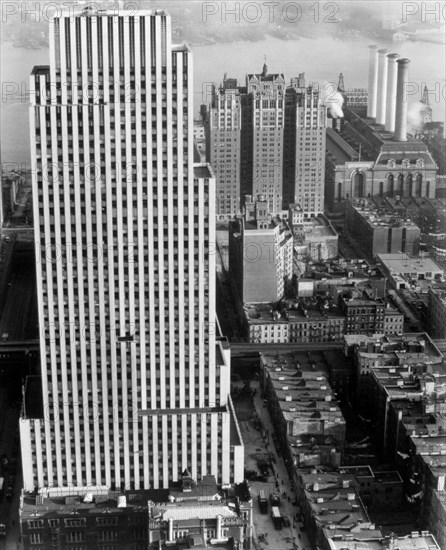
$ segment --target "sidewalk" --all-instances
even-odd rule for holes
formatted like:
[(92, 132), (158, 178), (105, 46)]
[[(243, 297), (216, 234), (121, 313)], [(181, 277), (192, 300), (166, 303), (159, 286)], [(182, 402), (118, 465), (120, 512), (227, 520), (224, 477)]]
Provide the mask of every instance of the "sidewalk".
[[(269, 413), (262, 400), (258, 381), (251, 381), (250, 386), (253, 392), (253, 403), (260, 425), (258, 423), (256, 418), (239, 420), (240, 426), (245, 447), (245, 469), (258, 471), (257, 460), (269, 461), (273, 469), (266, 481), (249, 481), (253, 502), (253, 517), (254, 547), (258, 550), (312, 550), (300, 523), (295, 520), (297, 509), (292, 503), (295, 499), (283, 458), (279, 457), (273, 443), (272, 436), (274, 429)], [(271, 511), (270, 503), (267, 514), (261, 514), (257, 498), (261, 489), (269, 500), (270, 493), (277, 493), (281, 500), (280, 512), (282, 516), (287, 516), (291, 525), (280, 530), (275, 529), (270, 515)]]
[[(3, 473), (5, 486), (0, 499), (0, 522), (6, 525), (6, 537), (0, 538), (0, 550), (20, 550), (21, 546), (19, 542), (20, 533), (19, 522), (20, 489), (22, 485), (22, 477), (21, 466), (18, 447), (18, 434), (19, 410), (11, 402), (7, 397), (7, 392), (1, 392), (1, 398), (3, 407), (2, 411), (0, 437), (0, 455), (5, 454), (10, 461), (15, 458), (17, 461), (14, 467), (11, 463)], [(6, 497), (8, 483), (12, 474), (14, 478), (12, 499), (9, 502)]]

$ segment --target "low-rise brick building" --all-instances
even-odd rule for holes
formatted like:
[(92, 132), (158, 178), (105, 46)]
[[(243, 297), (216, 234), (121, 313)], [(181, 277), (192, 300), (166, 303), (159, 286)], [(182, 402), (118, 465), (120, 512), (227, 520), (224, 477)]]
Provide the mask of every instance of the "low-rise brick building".
[[(301, 262), (312, 261), (327, 261), (338, 257), (338, 236), (335, 230), (327, 218), (321, 214), (313, 218), (303, 218), (303, 214), (300, 209), (296, 213), (296, 205), (291, 205), (289, 211), (288, 222), (293, 232), (295, 261)], [(297, 214), (302, 213), (302, 218), (303, 219)]]
[(376, 412), (376, 403), (372, 395), (372, 389), (376, 386), (371, 373), (374, 368), (376, 374), (380, 370), (388, 372), (392, 369), (395, 373), (397, 368), (407, 369), (411, 366), (422, 365), (433, 365), (440, 364), (443, 359), (443, 355), (431, 339), (426, 333), (405, 333), (401, 335), (387, 336), (376, 334), (371, 336), (365, 335), (346, 335), (344, 340), (345, 344), (345, 354), (352, 357), (355, 365), (356, 387), (356, 401), (361, 411), (367, 414), (372, 410)]
[(386, 208), (384, 203), (367, 198), (346, 201), (346, 225), (348, 231), (368, 258), (375, 258), (378, 254), (395, 253), (406, 253), (410, 255), (417, 255), (419, 250), (421, 229), (409, 219), (405, 218)]
[(367, 507), (368, 511), (397, 509), (401, 506), (403, 498), (403, 481), (398, 471), (394, 470), (388, 470), (377, 467), (371, 467), (366, 465), (356, 466), (346, 466), (344, 465), (339, 468), (339, 473), (346, 473), (354, 475), (359, 485), (358, 490), (363, 502)]
[(331, 530), (339, 529), (350, 530), (354, 528), (367, 529), (374, 527), (369, 518), (358, 492), (359, 486), (355, 476), (349, 474), (309, 472), (301, 472), (297, 477), (297, 492), (305, 526), (306, 533), (313, 547), (323, 547), (325, 538), (324, 529)]
[(345, 330), (345, 317), (337, 306), (325, 308), (316, 300), (296, 299), (298, 300), (288, 300), (279, 304), (245, 304), (244, 311), (246, 333), (251, 343), (294, 343), (325, 342), (338, 343), (342, 341)]
[(406, 254), (401, 253), (397, 254), (379, 254), (378, 257), (383, 272), (388, 278), (389, 286), (397, 290), (413, 289), (420, 293), (428, 293), (429, 288), (435, 284), (444, 282), (444, 271), (441, 266), (430, 257), (411, 257)]
[(442, 550), (443, 547), (438, 544), (433, 535), (426, 531), (414, 531), (410, 534), (403, 536), (390, 535), (385, 537), (378, 532), (362, 530), (353, 530), (349, 534), (340, 530), (335, 531), (329, 530), (324, 530), (327, 540), (327, 544), (321, 548), (324, 550), (363, 550)]
[(379, 333), (393, 335), (402, 334), (404, 325), (404, 315), (390, 305), (386, 299), (377, 297), (379, 291), (371, 285), (366, 284), (330, 286), (328, 291), (322, 291), (317, 295), (301, 297), (268, 304), (245, 303), (243, 310), (243, 316), (245, 331), (250, 343), (317, 343), (324, 342), (336, 344), (342, 342), (345, 334), (370, 334)]
[(386, 460), (394, 464), (398, 469), (403, 480), (404, 499), (412, 509), (420, 527), (427, 529), (444, 545), (444, 521), (446, 517), (442, 494), (445, 490), (446, 452), (446, 371), (441, 353), (425, 333), (411, 338), (407, 334), (398, 347), (381, 354), (366, 354), (368, 374), (363, 370), (363, 376), (368, 378), (366, 408), (368, 417), (374, 428), (375, 440)]
[(193, 542), (193, 548), (206, 549), (212, 541), (218, 542), (220, 548), (230, 550), (251, 548), (252, 528), (252, 500), (246, 482), (224, 489), (218, 488), (214, 476), (206, 476), (197, 484), (185, 470), (181, 482), (167, 490), (109, 491), (106, 487), (79, 490), (75, 488), (49, 489), (38, 494), (24, 493), (21, 498), (20, 515), (20, 527), (24, 550), (50, 549), (67, 550), (148, 550), (168, 547), (174, 550), (187, 547)]
[(322, 354), (313, 353), (309, 356), (304, 353), (285, 353), (278, 356), (277, 354), (261, 354), (260, 387), (269, 409), (275, 428), (275, 440), (285, 461), (293, 487), (295, 487), (297, 467), (325, 464), (336, 468), (340, 463), (345, 441), (345, 420), (329, 384), (330, 368)]
[(428, 301), (427, 316), (430, 333), (433, 338), (443, 339), (446, 338), (446, 288), (430, 288), (428, 291)]

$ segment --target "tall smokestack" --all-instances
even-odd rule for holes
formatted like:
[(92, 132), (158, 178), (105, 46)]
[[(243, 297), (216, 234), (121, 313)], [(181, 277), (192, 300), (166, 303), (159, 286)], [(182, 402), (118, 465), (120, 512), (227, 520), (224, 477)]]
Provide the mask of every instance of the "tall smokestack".
[(388, 63), (386, 107), (385, 122), (385, 131), (394, 132), (395, 128), (396, 97), (397, 89), (397, 60), (400, 54), (393, 53), (387, 54)]
[(396, 109), (395, 124), (395, 129), (394, 140), (399, 141), (407, 141), (407, 112), (408, 108), (406, 95), (408, 80), (408, 66), (411, 60), (404, 58), (397, 61), (398, 66), (397, 83)]
[(369, 48), (370, 52), (369, 65), (368, 88), (368, 97), (367, 116), (370, 118), (376, 118), (377, 94), (378, 66), (378, 53), (376, 45), (370, 45)]
[(377, 100), (376, 123), (383, 125), (385, 124), (386, 105), (388, 70), (387, 55), (389, 51), (388, 49), (379, 49), (378, 52), (378, 70), (377, 93)]

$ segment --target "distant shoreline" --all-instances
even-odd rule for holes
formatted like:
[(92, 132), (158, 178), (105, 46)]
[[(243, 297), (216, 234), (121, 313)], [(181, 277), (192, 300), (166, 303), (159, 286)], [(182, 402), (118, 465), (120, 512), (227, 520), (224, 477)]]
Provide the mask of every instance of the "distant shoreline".
[[(263, 29), (258, 33), (248, 29), (232, 37), (228, 35), (224, 37), (218, 36), (212, 38), (202, 37), (190, 40), (182, 37), (174, 37), (174, 43), (179, 42), (184, 42), (190, 46), (197, 47), (244, 42), (259, 42), (273, 38), (285, 41), (297, 41), (304, 38), (317, 40), (323, 38), (324, 34), (314, 34), (308, 30), (303, 28), (299, 31), (287, 29), (279, 29)], [(48, 48), (49, 44), (42, 40), (36, 40), (30, 37), (22, 38), (3, 38), (0, 43), (3, 44), (9, 44), (16, 49), (37, 50)], [(387, 36), (368, 36), (372, 33), (341, 32), (334, 33), (326, 33), (333, 38), (341, 41), (348, 40), (363, 40), (368, 39), (391, 43), (399, 43), (392, 40), (393, 36), (390, 32)], [(445, 39), (441, 40), (442, 36), (406, 34), (408, 36), (402, 41), (445, 44)]]

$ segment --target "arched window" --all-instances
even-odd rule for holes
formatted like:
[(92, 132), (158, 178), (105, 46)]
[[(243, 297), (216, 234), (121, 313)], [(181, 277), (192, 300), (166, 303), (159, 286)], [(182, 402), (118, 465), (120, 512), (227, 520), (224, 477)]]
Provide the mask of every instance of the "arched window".
[(415, 196), (417, 197), (421, 197), (422, 195), (422, 175), (423, 174), (419, 173), (416, 175), (416, 179)]
[(365, 177), (363, 172), (360, 172), (356, 171), (353, 175), (353, 196), (361, 198), (364, 197), (365, 187)]
[(342, 182), (338, 182), (338, 201), (340, 202), (342, 199)]
[(411, 173), (408, 173), (406, 177), (406, 196), (411, 197), (413, 196), (413, 178)]
[(404, 177), (402, 173), (399, 173), (397, 176), (397, 181), (396, 190), (397, 192), (400, 196), (401, 198), (403, 195), (403, 187)]
[(393, 197), (395, 193), (394, 184), (394, 178), (393, 174), (388, 174), (387, 177), (387, 192), (389, 196)]

